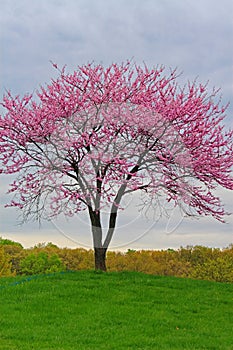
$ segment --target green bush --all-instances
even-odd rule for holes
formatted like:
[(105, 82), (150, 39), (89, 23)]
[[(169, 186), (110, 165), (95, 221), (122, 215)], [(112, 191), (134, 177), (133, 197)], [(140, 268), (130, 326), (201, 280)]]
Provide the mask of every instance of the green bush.
[(45, 273), (49, 273), (56, 272), (64, 270), (64, 265), (56, 254), (54, 254), (49, 257), (47, 253), (43, 252), (40, 252), (37, 254), (32, 253), (25, 257), (20, 263), (20, 273), (26, 275), (40, 274)]
[(21, 248), (23, 248), (23, 247), (20, 243), (7, 239), (3, 239), (5, 238), (0, 237), (0, 246), (3, 245), (3, 246), (8, 245), (12, 245), (17, 246)]

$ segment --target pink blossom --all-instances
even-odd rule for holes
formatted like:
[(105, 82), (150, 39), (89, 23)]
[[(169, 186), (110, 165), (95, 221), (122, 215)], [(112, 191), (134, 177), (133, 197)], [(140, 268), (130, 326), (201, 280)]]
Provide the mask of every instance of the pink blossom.
[[(232, 140), (233, 132), (226, 129), (223, 122), (227, 106), (221, 106), (218, 99), (214, 103), (214, 98), (218, 90), (208, 93), (207, 85), (198, 85), (189, 83), (187, 87), (177, 87), (176, 72), (172, 72), (166, 76), (164, 67), (151, 69), (134, 65), (127, 61), (121, 65), (113, 64), (106, 68), (101, 65), (88, 64), (80, 67), (72, 74), (65, 73), (65, 68), (59, 70), (57, 64), (52, 64), (60, 72), (60, 76), (38, 91), (36, 100), (30, 95), (13, 97), (9, 91), (1, 103), (6, 113), (0, 117), (0, 147), (1, 173), (9, 174), (16, 173), (18, 177), (11, 185), (9, 191), (16, 194), (16, 198), (10, 204), (24, 210), (26, 216), (46, 217), (61, 214), (71, 215), (88, 208), (92, 225), (99, 220), (98, 216), (102, 208), (109, 208), (112, 221), (120, 205), (122, 197), (128, 192), (143, 191), (154, 201), (161, 193), (176, 205), (185, 204), (188, 213), (190, 208), (198, 215), (211, 215), (219, 220), (223, 220), (224, 210), (219, 199), (213, 192), (219, 186), (232, 190), (233, 182), (231, 171), (233, 163), (233, 147)], [(110, 231), (114, 229), (110, 226), (105, 243), (109, 244)]]

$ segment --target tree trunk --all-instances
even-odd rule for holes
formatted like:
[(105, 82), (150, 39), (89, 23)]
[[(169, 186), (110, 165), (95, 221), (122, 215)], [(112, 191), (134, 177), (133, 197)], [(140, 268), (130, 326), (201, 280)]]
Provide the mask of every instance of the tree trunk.
[(107, 248), (94, 248), (95, 258), (95, 269), (97, 270), (106, 271), (106, 256)]
[(90, 219), (91, 220), (92, 228), (93, 242), (94, 248), (95, 268), (97, 270), (106, 271), (106, 255), (107, 247), (103, 247), (102, 242), (102, 230), (100, 216), (100, 211), (94, 211), (91, 206), (88, 206)]

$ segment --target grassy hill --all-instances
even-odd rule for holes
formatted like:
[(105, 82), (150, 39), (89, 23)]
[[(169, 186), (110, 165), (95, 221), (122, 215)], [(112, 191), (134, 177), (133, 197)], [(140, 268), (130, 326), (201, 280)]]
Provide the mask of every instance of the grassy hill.
[(160, 277), (133, 272), (109, 273), (100, 273), (89, 271), (80, 271), (29, 277), (9, 277), (0, 279), (0, 350), (48, 350), (52, 349), (61, 350), (98, 350), (139, 349), (144, 350), (161, 349), (213, 349), (229, 350), (233, 348), (232, 328), (233, 322), (233, 284), (199, 281), (170, 277)]

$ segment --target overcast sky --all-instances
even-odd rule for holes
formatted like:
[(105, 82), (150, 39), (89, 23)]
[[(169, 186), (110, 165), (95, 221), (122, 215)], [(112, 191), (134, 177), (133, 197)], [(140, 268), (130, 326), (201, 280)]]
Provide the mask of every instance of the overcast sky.
[[(209, 81), (210, 90), (213, 86), (221, 87), (224, 103), (231, 102), (227, 115), (226, 124), (232, 126), (233, 114), (232, 82), (233, 64), (232, 46), (233, 38), (233, 0), (142, 0), (1, 0), (0, 25), (0, 92), (1, 98), (6, 90), (10, 89), (13, 94), (22, 94), (34, 91), (51, 79), (56, 73), (49, 61), (57, 62), (61, 67), (66, 64), (67, 70), (72, 71), (79, 65), (94, 61), (106, 65), (131, 59), (138, 63), (145, 61), (149, 67), (162, 64), (182, 71), (181, 83), (197, 78), (202, 82)], [(120, 213), (118, 226), (111, 248), (116, 250), (132, 248), (137, 249), (161, 249), (199, 244), (217, 247), (223, 247), (233, 243), (233, 223), (232, 216), (227, 218), (228, 224), (220, 224), (210, 217), (198, 220), (184, 219), (177, 211), (172, 214), (170, 220), (164, 219), (158, 221), (142, 217), (134, 208), (138, 198), (128, 197), (127, 211)], [(8, 177), (1, 177), (0, 236), (20, 241), (26, 247), (42, 242), (51, 241), (61, 246), (80, 246), (91, 248), (92, 244), (88, 218), (85, 214), (72, 218), (67, 222), (64, 217), (50, 223), (43, 222), (40, 228), (37, 223), (28, 223), (18, 227), (17, 212), (12, 208), (4, 208), (4, 204), (10, 199), (6, 196)], [(232, 196), (229, 192), (219, 190), (227, 209), (232, 212)]]

